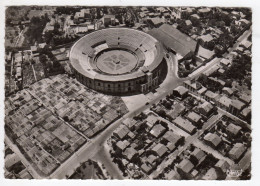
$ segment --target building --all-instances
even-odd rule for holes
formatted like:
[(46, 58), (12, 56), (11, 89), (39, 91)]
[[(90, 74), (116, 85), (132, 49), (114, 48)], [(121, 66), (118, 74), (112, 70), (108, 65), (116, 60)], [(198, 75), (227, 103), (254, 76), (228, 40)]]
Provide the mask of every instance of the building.
[(116, 15), (104, 15), (104, 17), (102, 19), (104, 25), (107, 26), (111, 25), (114, 26), (115, 24), (115, 19), (116, 21), (115, 16)]
[(187, 80), (183, 82), (185, 88), (186, 88), (191, 91), (196, 93), (201, 87), (202, 89), (202, 85), (194, 79), (190, 80)]
[(161, 44), (153, 37), (141, 31), (127, 28), (111, 28), (107, 29), (104, 29), (93, 32), (79, 39), (72, 47), (70, 51), (70, 66), (75, 75), (76, 79), (88, 87), (97, 91), (112, 94), (122, 94), (134, 92), (149, 92), (158, 86), (160, 82), (159, 78), (161, 73), (162, 63), (164, 59), (163, 48)]
[(123, 125), (122, 125), (113, 133), (114, 135), (115, 136), (120, 139), (123, 139), (130, 131), (127, 126)]
[(203, 35), (199, 37), (199, 38), (201, 42), (200, 44), (205, 47), (207, 47), (209, 43), (213, 41), (214, 39), (211, 34), (205, 34), (207, 35)]
[(215, 149), (219, 146), (222, 141), (221, 139), (217, 134), (213, 133), (207, 133), (204, 137), (205, 143), (207, 143), (207, 144)]
[(158, 28), (155, 28), (149, 31), (148, 34), (152, 35), (154, 37), (159, 41), (164, 44), (165, 47), (174, 52), (179, 54), (180, 56), (185, 57), (191, 56), (195, 53), (197, 46), (198, 48), (197, 42), (190, 37), (185, 34), (181, 32), (177, 29), (172, 26), (167, 24), (164, 24)]
[(131, 144), (127, 141), (125, 140), (123, 141), (118, 141), (116, 144), (116, 146), (119, 150), (124, 151), (126, 148), (127, 147)]
[(217, 180), (219, 177), (217, 172), (215, 168), (210, 168), (202, 178), (204, 180)]
[(124, 157), (128, 160), (131, 161), (134, 156), (139, 154), (138, 153), (133, 147), (128, 147), (128, 149), (127, 147), (123, 153)]
[(167, 145), (166, 145), (169, 150), (171, 151), (175, 149), (179, 144), (180, 140), (181, 142), (182, 136), (176, 134), (170, 131), (167, 131), (163, 136), (162, 138), (167, 142)]
[(245, 103), (242, 102), (238, 100), (232, 100), (230, 107), (230, 113), (231, 113), (236, 116), (240, 116), (239, 115), (241, 112), (244, 107), (245, 109)]
[(251, 96), (246, 94), (241, 94), (243, 95), (239, 96), (239, 100), (243, 102), (248, 105), (249, 104), (251, 103)]
[(179, 127), (185, 131), (190, 134), (193, 134), (195, 132), (196, 128), (197, 127), (193, 126), (191, 122), (185, 119), (180, 116), (178, 116), (173, 122)]
[(230, 136), (235, 137), (239, 134), (242, 128), (242, 127), (236, 125), (232, 123), (231, 123), (226, 127), (226, 131)]
[(246, 150), (246, 147), (241, 143), (236, 143), (233, 147), (229, 152), (229, 157), (236, 161), (239, 160)]
[(189, 112), (187, 116), (187, 119), (192, 122), (195, 126), (199, 126), (201, 123), (201, 121), (202, 117), (196, 113), (192, 111), (193, 112)]
[(225, 110), (228, 111), (230, 110), (230, 106), (232, 102), (232, 100), (231, 99), (225, 96), (222, 96), (218, 101), (218, 105), (220, 108)]
[(178, 86), (178, 87), (174, 89), (172, 94), (177, 97), (181, 98), (182, 99), (186, 98), (188, 95), (188, 89), (186, 89), (186, 88), (182, 86)]
[(209, 102), (215, 102), (213, 103), (217, 102), (219, 95), (215, 93), (213, 93), (213, 92), (208, 90), (204, 95), (204, 98)]
[(232, 62), (228, 59), (225, 58), (221, 59), (220, 63), (226, 70), (228, 68), (231, 63)]
[(167, 129), (160, 124), (155, 125), (152, 129), (151, 128), (150, 134), (155, 137), (157, 138), (163, 135), (163, 134), (166, 130)]
[(231, 88), (227, 87), (224, 87), (222, 90), (223, 93), (228, 96), (232, 96), (234, 93), (234, 92)]
[(214, 107), (213, 106), (213, 105), (206, 101), (204, 103), (200, 104), (197, 108), (199, 112), (203, 115), (207, 117), (212, 113)]
[(157, 144), (157, 145), (152, 148), (152, 151), (158, 155), (159, 157), (163, 157), (166, 153), (168, 149), (167, 150), (166, 146), (160, 143)]
[(187, 159), (183, 159), (179, 164), (177, 167), (177, 170), (180, 175), (184, 178), (188, 179), (191, 178), (191, 174), (190, 174), (192, 170), (194, 167), (194, 166), (191, 162), (191, 161)]
[(224, 160), (220, 159), (222, 160), (220, 160), (215, 164), (215, 168), (222, 172), (223, 173), (225, 173), (229, 170), (230, 166), (228, 162)]
[(240, 117), (241, 119), (246, 120), (250, 123), (251, 121), (250, 122), (251, 116), (251, 106), (244, 108), (241, 112)]
[(206, 154), (201, 149), (197, 148), (196, 147), (192, 153), (191, 152), (190, 160), (194, 165), (198, 165), (205, 160), (206, 156)]
[(151, 165), (144, 163), (141, 165), (141, 170), (145, 173), (149, 175), (149, 173), (150, 175), (153, 169), (153, 167)]

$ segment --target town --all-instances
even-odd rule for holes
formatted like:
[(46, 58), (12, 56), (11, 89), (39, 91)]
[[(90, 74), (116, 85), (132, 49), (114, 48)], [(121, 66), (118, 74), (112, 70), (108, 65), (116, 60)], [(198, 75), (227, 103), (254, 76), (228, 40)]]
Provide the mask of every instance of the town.
[(252, 12), (249, 8), (193, 7), (95, 7), (73, 6), (11, 6), (6, 9), (5, 46), (5, 178), (14, 179), (137, 179), (194, 180), (249, 180), (251, 176), (251, 104)]

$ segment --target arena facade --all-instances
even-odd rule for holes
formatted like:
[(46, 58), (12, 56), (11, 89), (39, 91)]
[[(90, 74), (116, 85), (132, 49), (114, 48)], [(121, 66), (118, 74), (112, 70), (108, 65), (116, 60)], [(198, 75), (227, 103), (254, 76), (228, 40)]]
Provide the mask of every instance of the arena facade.
[(109, 29), (104, 29), (93, 32), (79, 39), (72, 47), (70, 53), (70, 64), (77, 80), (88, 87), (92, 89), (106, 93), (117, 94), (121, 94), (133, 92), (148, 92), (158, 87), (160, 75), (164, 58), (163, 48), (160, 42), (159, 42), (150, 35), (138, 30), (127, 28), (107, 28)]

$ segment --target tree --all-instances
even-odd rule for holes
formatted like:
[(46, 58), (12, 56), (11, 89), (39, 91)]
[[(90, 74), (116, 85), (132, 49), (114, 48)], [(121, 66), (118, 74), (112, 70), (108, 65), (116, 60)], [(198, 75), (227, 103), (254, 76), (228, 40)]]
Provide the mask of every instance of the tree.
[(42, 54), (44, 55), (40, 55), (39, 57), (39, 61), (43, 64), (45, 65), (47, 61), (47, 59), (46, 55)]
[(158, 113), (158, 115), (164, 118), (166, 117), (166, 112), (163, 110), (159, 110)]

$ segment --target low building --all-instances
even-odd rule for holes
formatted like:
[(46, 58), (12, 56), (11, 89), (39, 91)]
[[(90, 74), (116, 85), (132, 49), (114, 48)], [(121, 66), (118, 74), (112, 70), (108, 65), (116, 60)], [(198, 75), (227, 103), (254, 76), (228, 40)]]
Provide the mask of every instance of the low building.
[(184, 87), (193, 92), (197, 92), (202, 86), (201, 84), (194, 79), (192, 80), (188, 80), (184, 81)]
[(196, 147), (192, 153), (191, 152), (190, 160), (194, 165), (198, 165), (205, 160), (206, 156), (207, 156), (201, 149), (197, 148)]
[(234, 92), (231, 88), (227, 87), (224, 87), (222, 90), (223, 93), (228, 96), (232, 96), (234, 93)]
[(124, 151), (126, 148), (127, 147), (131, 144), (127, 141), (125, 140), (123, 141), (118, 141), (116, 144), (117, 148), (122, 151)]
[(185, 179), (185, 178), (187, 179), (191, 178), (191, 174), (190, 174), (191, 172), (194, 167), (194, 166), (191, 162), (191, 161), (187, 159), (184, 159), (178, 164), (177, 169), (178, 173)]
[(213, 92), (208, 90), (205, 94), (204, 97), (208, 102), (212, 102), (211, 101), (215, 103), (218, 99), (219, 97), (219, 95), (215, 93), (213, 93)]
[(151, 129), (150, 134), (155, 137), (157, 138), (163, 135), (166, 130), (167, 129), (160, 124), (158, 124), (156, 125)]
[(220, 160), (215, 164), (215, 168), (223, 173), (225, 173), (229, 170), (230, 166), (228, 162), (222, 159)]
[(189, 121), (185, 119), (180, 116), (178, 116), (173, 122), (179, 127), (185, 131), (186, 132), (190, 134), (192, 134), (196, 131), (196, 127), (192, 125), (193, 124)]
[(230, 123), (226, 128), (227, 133), (232, 136), (234, 137), (238, 135), (240, 132), (242, 128), (241, 127), (236, 125), (232, 123)]
[(207, 117), (211, 115), (210, 114), (212, 113), (214, 107), (213, 106), (213, 105), (206, 101), (204, 103), (200, 104), (197, 108), (199, 112), (203, 115)]
[(238, 116), (242, 110), (245, 106), (245, 103), (242, 102), (238, 100), (232, 100), (231, 105), (230, 111), (233, 115)]
[(196, 113), (192, 111), (193, 112), (189, 112), (187, 116), (187, 119), (192, 122), (195, 126), (197, 126), (201, 124), (201, 121), (202, 117)]
[(114, 26), (115, 24), (115, 15), (104, 15), (104, 17), (102, 19), (104, 25), (107, 26), (111, 25)]
[(135, 123), (133, 119), (129, 118), (125, 119), (122, 123), (126, 126), (131, 130), (134, 130), (135, 128)]
[(229, 152), (228, 155), (229, 153), (229, 157), (236, 161), (240, 159), (243, 154), (246, 150), (246, 147), (241, 143), (236, 143), (233, 147)]
[(171, 131), (167, 131), (163, 136), (162, 138), (167, 141), (172, 143), (177, 144), (182, 137), (179, 135)]
[(123, 125), (122, 125), (113, 133), (114, 135), (115, 136), (120, 139), (123, 139), (130, 131), (127, 126)]
[(246, 120), (249, 122), (250, 122), (251, 116), (251, 106), (244, 108), (241, 112), (240, 117), (241, 119)]
[(207, 133), (204, 137), (205, 143), (214, 148), (215, 149), (219, 146), (222, 141), (221, 139), (217, 134), (213, 133)]
[(217, 180), (219, 177), (217, 172), (215, 168), (210, 168), (202, 178), (204, 180)]
[(230, 66), (231, 62), (230, 59), (223, 58), (222, 60), (221, 58), (220, 64), (226, 69)]
[(139, 154), (138, 153), (133, 147), (129, 147), (127, 148), (126, 148), (124, 152), (123, 153), (123, 154), (127, 160), (128, 159), (130, 162), (134, 156)]
[(149, 175), (149, 173), (150, 175), (153, 169), (153, 167), (151, 165), (144, 163), (141, 165), (141, 170), (145, 173)]
[(147, 118), (146, 117), (146, 121), (150, 124), (148, 125), (153, 126), (158, 119), (158, 117), (157, 116), (153, 114), (149, 114)]
[(168, 180), (179, 180), (180, 179), (178, 173), (174, 170), (172, 170), (167, 173), (165, 173), (165, 179)]
[(152, 154), (148, 156), (146, 160), (151, 166), (155, 166), (155, 163), (157, 162), (155, 162), (157, 158), (157, 157)]
[(214, 66), (210, 68), (201, 74), (204, 76), (208, 77), (214, 73), (219, 70), (220, 67), (218, 65), (214, 65)]
[(156, 153), (159, 157), (162, 157), (166, 154), (167, 150), (166, 146), (160, 143), (157, 144), (157, 145), (152, 148), (152, 151)]
[(207, 88), (205, 87), (200, 88), (198, 91), (197, 91), (199, 95), (204, 96), (204, 95), (207, 90)]
[(230, 106), (232, 102), (233, 101), (229, 98), (225, 96), (222, 96), (218, 101), (218, 106), (222, 109), (227, 110), (225, 111), (230, 111)]
[(149, 18), (149, 19), (155, 27), (158, 27), (165, 23), (165, 18), (155, 17), (153, 18)]
[(251, 103), (251, 96), (246, 94), (241, 94), (243, 95), (239, 96), (239, 100), (240, 100), (246, 104), (247, 104), (247, 105)]
[(178, 87), (174, 89), (172, 94), (177, 97), (180, 97), (182, 99), (186, 98), (188, 95), (188, 89), (186, 89), (186, 88), (182, 86), (178, 86)]
[(211, 34), (205, 34), (207, 35), (203, 35), (198, 38), (201, 40), (201, 45), (205, 47), (207, 47), (208, 44), (214, 40), (214, 39)]

